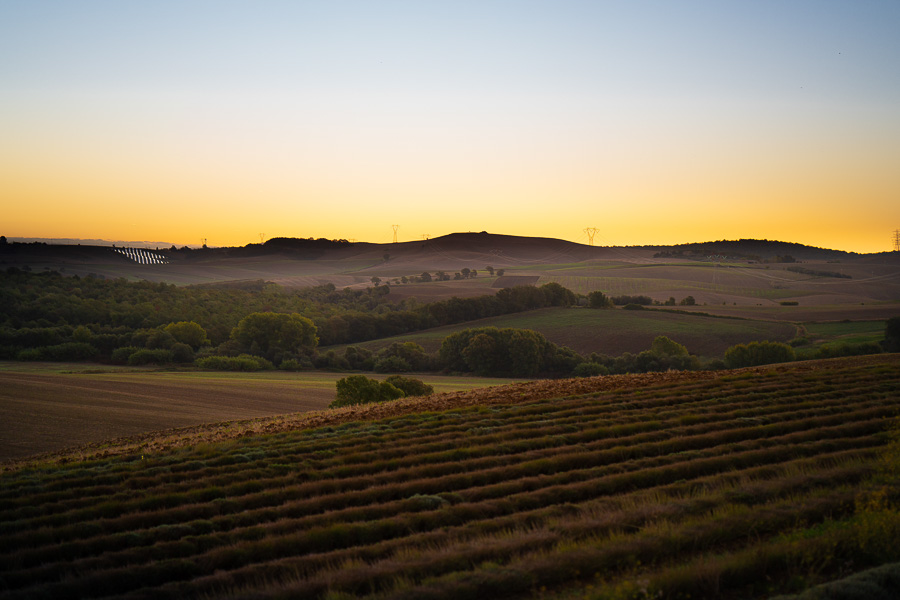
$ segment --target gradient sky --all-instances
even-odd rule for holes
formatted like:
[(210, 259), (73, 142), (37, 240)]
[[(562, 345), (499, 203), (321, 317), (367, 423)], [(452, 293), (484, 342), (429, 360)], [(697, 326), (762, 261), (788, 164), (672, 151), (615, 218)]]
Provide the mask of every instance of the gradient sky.
[(597, 226), (596, 245), (668, 244), (718, 239), (768, 238), (861, 252), (888, 251), (900, 219), (900, 4), (897, 0), (835, 1), (403, 1), (193, 1), (1, 0), (0, 9), (0, 188), (4, 236), (71, 237), (240, 245), (275, 236), (340, 238), (389, 243), (396, 223), (401, 241), (467, 230), (588, 241), (583, 229)]

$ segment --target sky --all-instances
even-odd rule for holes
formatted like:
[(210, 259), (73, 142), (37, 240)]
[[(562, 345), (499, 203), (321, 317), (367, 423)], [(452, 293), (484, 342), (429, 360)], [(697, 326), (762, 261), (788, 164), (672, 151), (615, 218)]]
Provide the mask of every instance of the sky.
[(274, 237), (309, 237), (377, 242), (404, 241), (468, 230), (589, 242), (587, 228), (595, 228), (594, 245), (653, 245), (745, 238), (780, 240), (860, 252), (889, 251), (900, 222), (900, 8), (898, 0), (610, 1), (408, 0), (236, 1), (0, 0), (0, 232), (8, 237), (91, 238), (236, 246)]

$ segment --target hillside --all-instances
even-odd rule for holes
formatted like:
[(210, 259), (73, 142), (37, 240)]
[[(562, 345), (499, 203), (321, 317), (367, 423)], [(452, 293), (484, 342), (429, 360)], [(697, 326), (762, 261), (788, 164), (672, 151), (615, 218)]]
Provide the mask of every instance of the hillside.
[[(165, 282), (181, 285), (255, 285), (267, 281), (294, 289), (326, 284), (357, 289), (373, 286), (373, 280), (390, 285), (390, 299), (415, 298), (423, 302), (496, 293), (503, 284), (497, 282), (496, 271), (502, 269), (507, 276), (526, 277), (540, 285), (554, 282), (582, 295), (598, 289), (610, 295), (646, 295), (659, 302), (691, 296), (709, 312), (742, 317), (786, 320), (883, 319), (896, 315), (900, 294), (900, 260), (896, 253), (864, 255), (767, 240), (742, 240), (653, 247), (596, 247), (553, 239), (478, 233), (455, 233), (431, 239), (393, 244), (352, 243), (345, 240), (278, 238), (237, 248), (175, 249), (145, 249), (155, 258), (144, 265), (108, 246), (58, 246), (42, 244), (0, 244), (0, 268), (16, 267), (37, 272), (52, 270), (71, 275)], [(418, 281), (423, 272), (434, 280), (440, 270), (447, 275), (447, 281)], [(458, 275), (467, 269), (477, 272), (469, 278)], [(780, 302), (790, 302), (795, 308), (783, 310)], [(797, 262), (777, 262), (789, 256)]]
[(825, 361), (721, 373), (681, 373), (538, 382), (313, 414), (267, 419), (147, 437), (119, 447), (97, 448), (47, 464), (23, 465), (0, 475), (0, 529), (5, 541), (0, 560), (0, 581), (6, 597), (202, 597), (405, 598), (742, 597), (758, 597), (791, 591), (898, 559), (897, 462), (886, 462), (887, 428), (897, 414), (900, 355)]

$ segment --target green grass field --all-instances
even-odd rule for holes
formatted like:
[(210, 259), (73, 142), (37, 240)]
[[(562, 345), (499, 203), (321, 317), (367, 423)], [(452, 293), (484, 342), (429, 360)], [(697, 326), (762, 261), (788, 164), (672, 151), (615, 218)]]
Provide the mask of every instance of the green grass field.
[(870, 342), (879, 342), (884, 339), (885, 331), (885, 321), (844, 321), (842, 322), (814, 323), (805, 323), (804, 326), (812, 340), (817, 343), (850, 343), (854, 344)]
[[(635, 353), (648, 349), (654, 338), (663, 335), (685, 345), (691, 352), (704, 357), (720, 357), (732, 345), (757, 340), (788, 341), (796, 335), (797, 328), (790, 323), (721, 318), (656, 311), (596, 310), (584, 308), (548, 308), (486, 319), (353, 345), (377, 349), (398, 341), (411, 341), (419, 344), (429, 351), (436, 351), (445, 337), (451, 333), (473, 327), (489, 326), (533, 329), (543, 334), (552, 342), (569, 347), (583, 354), (594, 352), (611, 355), (619, 355), (625, 352)], [(334, 348), (340, 352), (344, 346)]]
[(0, 473), (0, 580), (5, 598), (307, 598), (311, 599), (602, 598), (756, 598), (791, 592), (900, 559), (900, 441), (890, 427), (897, 417), (900, 388), (900, 354), (732, 372), (604, 378), (518, 386), (465, 403), (385, 405), (380, 417), (370, 417), (370, 407), (337, 411), (327, 425), (288, 426), (263, 434), (233, 435), (226, 441), (125, 449), (89, 459), (34, 464)]

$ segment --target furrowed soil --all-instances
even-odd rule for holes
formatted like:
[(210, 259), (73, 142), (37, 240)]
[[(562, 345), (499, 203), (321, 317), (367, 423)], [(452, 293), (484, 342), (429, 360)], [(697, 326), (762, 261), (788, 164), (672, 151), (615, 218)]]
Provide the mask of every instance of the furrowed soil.
[[(230, 421), (323, 410), (335, 399), (335, 382), (346, 374), (265, 372), (261, 373), (163, 372), (61, 373), (53, 364), (2, 363), (0, 370), (0, 462), (154, 431)], [(438, 391), (463, 390), (505, 383), (512, 380), (418, 375)]]
[(485, 598), (761, 598), (805, 588), (900, 560), (900, 440), (897, 430), (900, 354), (786, 364), (720, 372), (669, 373), (521, 383), (357, 407), (183, 429), (11, 466), (0, 474), (0, 593), (5, 598), (368, 598), (378, 600)]

